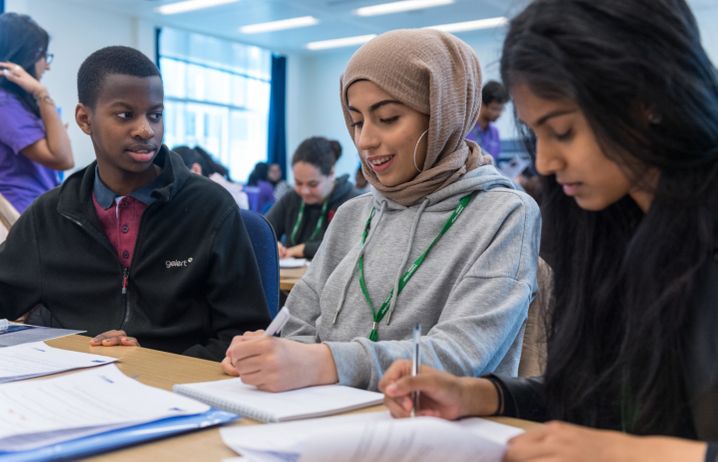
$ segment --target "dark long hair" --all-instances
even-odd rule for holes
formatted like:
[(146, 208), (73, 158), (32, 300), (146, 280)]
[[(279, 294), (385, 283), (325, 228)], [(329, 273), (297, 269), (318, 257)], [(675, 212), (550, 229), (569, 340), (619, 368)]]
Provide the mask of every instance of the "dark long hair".
[[(49, 34), (43, 29), (29, 16), (15, 13), (0, 14), (0, 61), (9, 61), (21, 66), (31, 75), (36, 78), (35, 65), (40, 58), (47, 52), (49, 41)], [(28, 109), (39, 116), (39, 109), (32, 95), (27, 92), (17, 85), (4, 78), (0, 78), (0, 85), (3, 89), (16, 95)]]
[(545, 377), (548, 409), (552, 417), (592, 426), (622, 428), (636, 433), (683, 434), (685, 421), (676, 416), (688, 416), (682, 364), (686, 361), (686, 331), (696, 303), (692, 297), (700, 269), (713, 252), (718, 199), (718, 82), (715, 69), (702, 47), (694, 17), (683, 0), (536, 0), (511, 22), (501, 61), (502, 78), (509, 88), (524, 83), (539, 98), (574, 101), (583, 112), (605, 155), (622, 166), (634, 182), (651, 168), (661, 173), (650, 210), (645, 215), (628, 196), (597, 213), (580, 209), (574, 200), (564, 195), (554, 176), (544, 178), (543, 229), (545, 255), (554, 269), (556, 298), (554, 311), (548, 322), (548, 362)]

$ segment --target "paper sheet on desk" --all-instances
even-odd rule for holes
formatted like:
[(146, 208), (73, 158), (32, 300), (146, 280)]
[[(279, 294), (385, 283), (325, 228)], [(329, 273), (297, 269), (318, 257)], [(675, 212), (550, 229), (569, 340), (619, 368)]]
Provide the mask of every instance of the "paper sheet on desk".
[(35, 342), (0, 349), (0, 383), (4, 383), (66, 371), (74, 369), (93, 367), (117, 361), (117, 358), (65, 350), (51, 347), (42, 342)]
[(285, 461), (332, 461), (339, 460), (351, 462), (369, 460), (374, 462), (403, 460), (415, 462), (440, 460), (463, 461), (496, 462), (501, 460), (507, 440), (523, 431), (519, 429), (478, 418), (465, 419), (454, 423), (436, 418), (392, 419), (386, 412), (349, 415), (268, 425), (225, 428), (220, 430), (223, 442), (252, 461), (272, 462)]
[(65, 376), (43, 380), (0, 385), (0, 451), (22, 451), (113, 429), (148, 422), (167, 417), (198, 414), (207, 411), (210, 407), (196, 401), (159, 389), (144, 385), (124, 375), (113, 364)]
[(9, 328), (0, 332), (0, 347), (8, 347), (33, 342), (43, 341), (75, 334), (84, 333), (84, 330), (75, 330), (54, 328), (14, 323), (9, 323)]
[(300, 268), (308, 265), (307, 259), (301, 258), (283, 258), (279, 260), (279, 267), (287, 269), (290, 268)]

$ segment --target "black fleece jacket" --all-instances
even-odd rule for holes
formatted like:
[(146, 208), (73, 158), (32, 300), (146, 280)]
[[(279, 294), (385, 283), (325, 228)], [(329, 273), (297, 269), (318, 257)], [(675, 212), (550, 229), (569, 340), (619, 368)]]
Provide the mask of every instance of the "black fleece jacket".
[(251, 244), (234, 200), (221, 186), (189, 172), (178, 155), (163, 147), (154, 162), (162, 168), (159, 177), (162, 186), (151, 192), (157, 200), (147, 207), (142, 217), (126, 293), (122, 292), (123, 269), (97, 217), (91, 198), (95, 173), (95, 162), (72, 175), (60, 186), (38, 198), (12, 228), (5, 243), (0, 246), (0, 317), (14, 319), (34, 308), (28, 322), (58, 327), (87, 330), (89, 336), (113, 329), (122, 329), (139, 340), (142, 346), (214, 360), (221, 360), (233, 336), (243, 332), (266, 327), (269, 317)]
[(297, 234), (296, 242), (289, 242), (291, 233), (296, 221), (302, 200), (300, 196), (293, 190), (286, 193), (280, 199), (267, 213), (266, 217), (274, 228), (277, 236), (280, 240), (285, 236), (285, 242), (288, 247), (303, 243), (305, 244), (304, 254), (305, 258), (313, 258), (319, 247), (327, 228), (337, 209), (343, 203), (359, 194), (355, 189), (352, 183), (348, 181), (349, 175), (343, 175), (336, 178), (334, 187), (328, 199), (329, 203), (326, 218), (321, 230), (312, 240), (308, 240), (314, 230), (321, 215), (322, 204), (305, 205), (304, 217)]

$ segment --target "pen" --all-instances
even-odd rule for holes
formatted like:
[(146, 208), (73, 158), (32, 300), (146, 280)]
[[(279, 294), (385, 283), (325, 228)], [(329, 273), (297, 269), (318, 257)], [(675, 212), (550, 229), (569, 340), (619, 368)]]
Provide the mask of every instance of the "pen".
[[(413, 345), (412, 368), (411, 373), (412, 377), (416, 377), (419, 371), (420, 357), (420, 342), (419, 342), (421, 335), (421, 324), (416, 323), (413, 332)], [(417, 412), (419, 411), (419, 405), (420, 391), (417, 390), (412, 393), (412, 400), (413, 404), (411, 412), (411, 417), (415, 417)]]
[(288, 308), (285, 305), (277, 314), (265, 331), (265, 336), (273, 336), (279, 332), (280, 332), (290, 317), (290, 313)]

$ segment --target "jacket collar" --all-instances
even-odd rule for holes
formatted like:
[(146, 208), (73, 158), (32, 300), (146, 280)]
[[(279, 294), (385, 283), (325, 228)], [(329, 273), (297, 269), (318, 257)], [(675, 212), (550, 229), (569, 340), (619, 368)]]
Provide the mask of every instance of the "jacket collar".
[[(95, 184), (97, 161), (93, 161), (89, 166), (73, 174), (65, 180), (61, 187), (57, 209), (59, 213), (71, 216), (79, 220), (89, 216), (91, 221), (97, 222), (91, 198)], [(153, 201), (162, 202), (167, 202), (179, 192), (191, 175), (180, 157), (163, 145), (155, 159), (154, 163), (162, 169), (152, 185), (153, 189), (148, 192)]]

